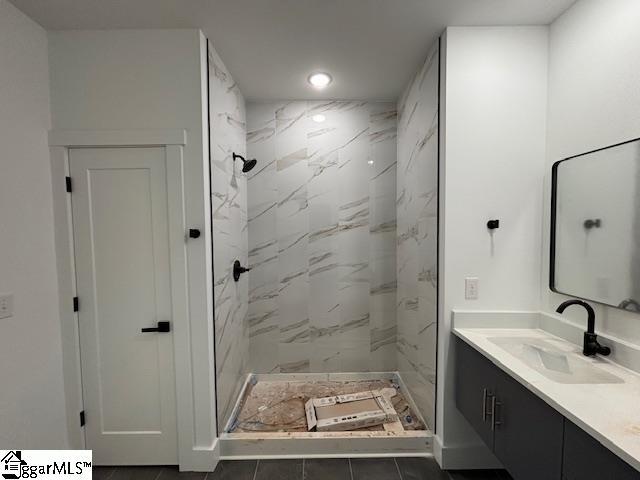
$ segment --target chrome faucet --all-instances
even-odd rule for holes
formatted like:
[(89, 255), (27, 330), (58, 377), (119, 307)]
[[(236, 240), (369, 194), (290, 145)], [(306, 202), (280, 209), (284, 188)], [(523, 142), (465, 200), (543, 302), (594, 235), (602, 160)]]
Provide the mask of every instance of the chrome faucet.
[(592, 307), (587, 303), (583, 301), (574, 299), (566, 301), (559, 305), (555, 312), (562, 314), (566, 308), (572, 305), (578, 305), (584, 307), (588, 315), (588, 323), (587, 330), (584, 334), (583, 349), (583, 354), (586, 356), (595, 356), (596, 354), (600, 354), (606, 356), (611, 353), (611, 349), (608, 347), (600, 345), (597, 340), (597, 336), (595, 333), (595, 313)]

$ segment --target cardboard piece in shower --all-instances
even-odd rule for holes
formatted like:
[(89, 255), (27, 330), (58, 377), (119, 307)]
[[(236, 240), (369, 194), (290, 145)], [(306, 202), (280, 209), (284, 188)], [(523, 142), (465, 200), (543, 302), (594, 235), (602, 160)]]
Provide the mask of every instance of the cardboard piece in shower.
[(398, 421), (398, 416), (392, 404), (391, 399), (396, 393), (395, 388), (384, 388), (382, 389), (329, 397), (315, 398), (308, 400), (305, 406), (308, 430), (327, 431), (346, 431)]

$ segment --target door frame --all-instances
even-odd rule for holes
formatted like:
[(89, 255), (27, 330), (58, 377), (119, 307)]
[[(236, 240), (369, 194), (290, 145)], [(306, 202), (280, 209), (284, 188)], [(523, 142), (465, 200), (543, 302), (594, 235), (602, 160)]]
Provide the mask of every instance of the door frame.
[(172, 302), (172, 315), (176, 393), (176, 408), (178, 447), (178, 459), (180, 470), (212, 471), (218, 463), (220, 450), (213, 423), (211, 444), (198, 441), (197, 424), (208, 421), (208, 416), (199, 414), (198, 404), (211, 402), (208, 398), (203, 398), (194, 380), (194, 372), (198, 371), (194, 353), (199, 349), (196, 341), (207, 319), (191, 318), (189, 282), (200, 281), (189, 268), (190, 260), (206, 254), (206, 221), (197, 222), (204, 231), (200, 239), (189, 239), (187, 232), (188, 204), (187, 199), (188, 185), (208, 172), (201, 171), (189, 176), (186, 166), (184, 151), (187, 146), (187, 134), (185, 129), (159, 130), (54, 130), (49, 132), (49, 141), (52, 181), (55, 244), (58, 279), (59, 311), (61, 324), (63, 372), (69, 448), (82, 449), (86, 447), (84, 431), (79, 417), (83, 404), (78, 315), (73, 309), (73, 299), (76, 295), (76, 277), (71, 203), (73, 198), (66, 190), (65, 178), (70, 174), (69, 150), (73, 148), (130, 147), (162, 147), (165, 151), (167, 182), (168, 215)]

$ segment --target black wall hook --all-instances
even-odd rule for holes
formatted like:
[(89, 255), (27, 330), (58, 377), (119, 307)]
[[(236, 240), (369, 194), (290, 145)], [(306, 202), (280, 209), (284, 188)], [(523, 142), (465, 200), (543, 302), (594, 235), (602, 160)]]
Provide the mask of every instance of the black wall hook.
[(601, 219), (588, 219), (584, 221), (583, 225), (585, 229), (589, 230), (593, 228), (601, 228), (602, 223)]
[(487, 223), (487, 228), (490, 230), (498, 229), (500, 225), (500, 220), (496, 219), (492, 219), (494, 220), (489, 220)]

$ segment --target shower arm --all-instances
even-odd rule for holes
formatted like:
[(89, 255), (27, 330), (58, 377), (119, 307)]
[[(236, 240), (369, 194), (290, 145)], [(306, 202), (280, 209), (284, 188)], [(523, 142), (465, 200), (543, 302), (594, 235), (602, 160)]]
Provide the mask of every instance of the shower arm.
[(257, 163), (256, 159), (254, 159), (246, 160), (243, 156), (233, 152), (232, 154), (232, 158), (234, 162), (238, 159), (242, 161), (243, 165), (242, 169), (243, 173), (246, 173), (253, 169)]

